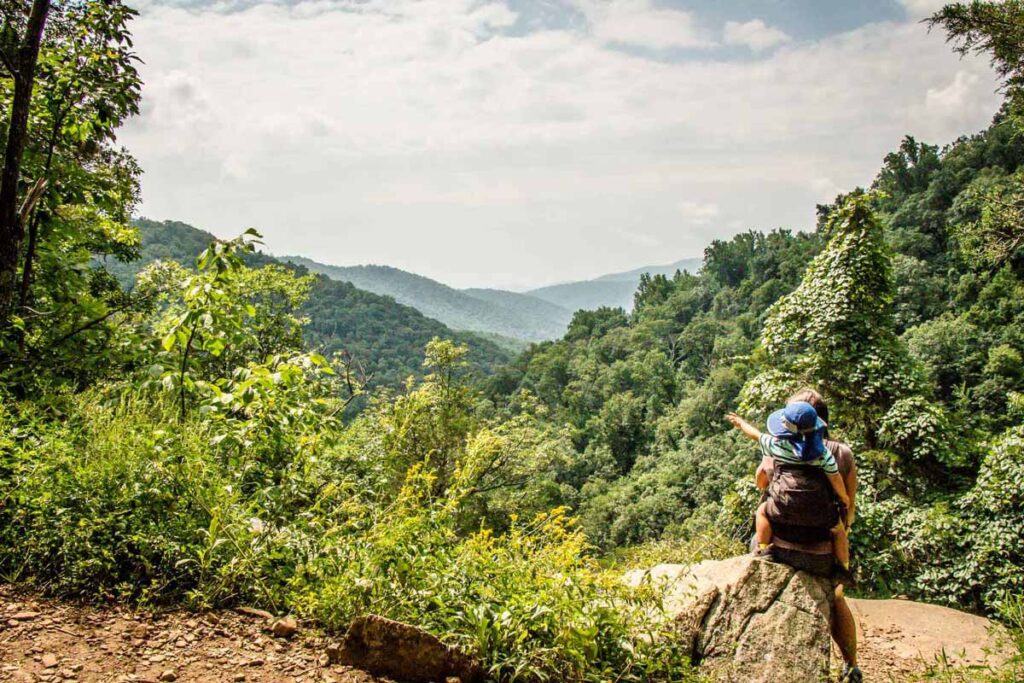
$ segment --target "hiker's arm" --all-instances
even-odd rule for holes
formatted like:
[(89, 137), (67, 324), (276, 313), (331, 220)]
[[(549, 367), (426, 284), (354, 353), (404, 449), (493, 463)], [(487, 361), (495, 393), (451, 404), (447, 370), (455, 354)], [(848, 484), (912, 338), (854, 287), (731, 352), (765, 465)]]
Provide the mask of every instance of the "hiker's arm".
[(731, 412), (727, 414), (726, 419), (733, 427), (741, 431), (747, 437), (754, 441), (759, 441), (762, 433), (747, 421), (735, 413)]
[(856, 505), (856, 494), (858, 487), (858, 476), (856, 464), (852, 464), (850, 469), (847, 475), (844, 479), (844, 484), (846, 488), (849, 500), (847, 511), (846, 527), (851, 526), (854, 520)]
[(827, 476), (831, 485), (839, 500), (848, 510), (850, 506), (850, 501), (842, 476), (838, 473), (833, 474), (828, 474)]

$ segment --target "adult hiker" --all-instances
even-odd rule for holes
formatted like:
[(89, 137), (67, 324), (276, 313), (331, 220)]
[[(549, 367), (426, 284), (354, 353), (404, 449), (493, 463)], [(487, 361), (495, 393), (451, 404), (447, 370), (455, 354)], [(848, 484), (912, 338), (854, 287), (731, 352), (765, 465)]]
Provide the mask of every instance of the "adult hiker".
[(774, 463), (774, 474), (766, 494), (755, 515), (756, 556), (770, 558), (772, 551), (771, 541), (777, 528), (779, 536), (796, 541), (816, 541), (831, 538), (836, 559), (845, 569), (849, 570), (849, 550), (845, 518), (849, 505), (844, 479), (840, 473), (834, 456), (824, 443), (824, 430), (827, 426), (810, 403), (795, 400), (772, 414), (767, 421), (768, 432), (764, 433), (737, 414), (731, 412), (726, 419), (745, 435), (759, 444), (763, 457)]
[[(846, 570), (837, 571), (833, 539), (829, 533), (814, 539), (813, 529), (809, 536), (805, 530), (787, 528), (783, 525), (774, 525), (770, 556), (773, 560), (816, 575), (833, 579), (835, 595), (831, 625), (832, 636), (838, 646), (844, 660), (843, 682), (858, 683), (864, 679), (857, 663), (857, 642), (855, 622), (844, 594), (844, 583), (849, 581), (849, 574)], [(835, 461), (849, 500), (849, 506), (844, 515), (847, 526), (853, 523), (856, 509), (857, 471), (852, 451), (847, 445), (829, 438), (826, 427), (823, 442)], [(828, 405), (816, 390), (805, 388), (790, 397), (786, 405), (803, 402), (809, 404), (823, 422), (829, 423)], [(775, 459), (766, 453), (756, 470), (756, 485), (766, 492), (775, 474)], [(750, 544), (756, 553), (756, 535)]]

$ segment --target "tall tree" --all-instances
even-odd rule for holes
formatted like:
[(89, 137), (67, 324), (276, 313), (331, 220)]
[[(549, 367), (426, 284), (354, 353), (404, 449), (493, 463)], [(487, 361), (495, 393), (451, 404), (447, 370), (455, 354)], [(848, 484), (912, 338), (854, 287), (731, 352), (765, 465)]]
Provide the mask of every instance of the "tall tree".
[[(116, 131), (125, 119), (137, 112), (141, 87), (128, 24), (136, 12), (117, 0), (86, 0), (53, 3), (38, 52), (20, 162), (19, 211), (12, 235), (3, 244), (6, 257), (14, 258), (14, 281), (7, 272), (5, 297), (7, 325), (0, 323), (0, 371), (36, 375), (40, 365), (55, 362), (67, 370), (69, 349), (79, 361), (101, 360), (119, 313), (134, 304), (110, 274), (95, 265), (109, 256), (122, 261), (137, 256), (139, 237), (129, 221), (138, 197), (138, 166), (130, 154), (116, 146)], [(13, 109), (13, 80), (0, 81), (0, 113)]]
[(948, 40), (959, 54), (988, 54), (997, 73), (1004, 80), (1004, 89), (1013, 98), (1018, 97), (1024, 84), (1024, 0), (1006, 0), (999, 2), (975, 0), (969, 3), (951, 3), (928, 18), (929, 28), (939, 27), (946, 31)]
[(34, 0), (26, 20), (22, 21), (20, 15), (23, 8), (21, 2), (5, 2), (3, 31), (0, 37), (0, 56), (14, 86), (7, 131), (3, 167), (0, 173), (0, 329), (6, 327), (16, 292), (16, 278), (19, 254), (24, 233), (23, 217), (18, 205), (22, 161), (28, 136), (29, 116), (39, 51), (51, 5), (50, 0)]
[(844, 425), (856, 424), (860, 435), (869, 447), (875, 447), (883, 415), (902, 397), (913, 392), (915, 384), (910, 361), (895, 333), (891, 306), (894, 288), (888, 251), (882, 227), (870, 208), (868, 194), (853, 194), (831, 213), (825, 232), (831, 236), (826, 248), (810, 263), (798, 288), (772, 305), (767, 317), (760, 341), (767, 356), (766, 371), (749, 382), (745, 390), (748, 405), (763, 409), (779, 403), (795, 388), (804, 385), (820, 386), (844, 416)]
[[(1006, 113), (1019, 130), (1024, 128), (1024, 1), (985, 2), (975, 0), (969, 3), (950, 4), (934, 14), (928, 21), (930, 28), (941, 27), (960, 55), (987, 54), (995, 70), (1003, 82), (1002, 89), (1007, 96)], [(980, 219), (964, 227), (961, 238), (968, 254), (996, 266), (1013, 261), (1024, 244), (1024, 226), (1021, 221), (1024, 210), (1024, 180), (1020, 173), (975, 198), (982, 209)]]

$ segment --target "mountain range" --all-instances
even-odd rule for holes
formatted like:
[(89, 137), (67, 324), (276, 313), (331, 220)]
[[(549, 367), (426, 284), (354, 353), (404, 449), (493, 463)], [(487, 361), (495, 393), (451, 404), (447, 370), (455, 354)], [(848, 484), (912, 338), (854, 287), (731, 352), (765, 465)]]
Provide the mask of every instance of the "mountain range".
[[(606, 306), (628, 309), (642, 273), (671, 274), (678, 270), (698, 270), (700, 259), (689, 259), (662, 266), (649, 266), (581, 281), (562, 283), (523, 292), (482, 288), (457, 289), (418, 274), (380, 265), (332, 266), (299, 256), (277, 257), (258, 252), (248, 258), (254, 266), (277, 263), (319, 276), (301, 313), (309, 319), (306, 338), (323, 352), (346, 350), (374, 376), (374, 384), (397, 386), (407, 375), (419, 373), (423, 347), (433, 336), (448, 338), (470, 345), (473, 364), (483, 370), (504, 362), (533, 342), (557, 339), (563, 335), (575, 311)], [(130, 263), (110, 262), (104, 265), (129, 287), (137, 271), (156, 259), (173, 259), (188, 266), (194, 263), (197, 254), (216, 238), (212, 234), (178, 221), (154, 221), (142, 218), (135, 222), (141, 233), (141, 258)]]
[(349, 282), (360, 289), (392, 297), (399, 303), (413, 307), (425, 315), (440, 321), (452, 329), (495, 334), (527, 342), (557, 338), (562, 335), (572, 316), (573, 311), (538, 297), (501, 290), (476, 289), (459, 290), (426, 277), (388, 266), (375, 265), (337, 266), (320, 263), (301, 256), (286, 256), (282, 259), (337, 280)]
[(348, 282), (361, 289), (392, 297), (398, 302), (412, 307), (454, 329), (507, 338), (521, 342), (532, 342), (561, 338), (575, 310), (599, 308), (603, 306), (631, 309), (635, 290), (643, 273), (672, 275), (678, 270), (698, 271), (702, 259), (686, 259), (660, 266), (647, 266), (627, 271), (603, 275), (593, 279), (556, 284), (522, 292), (482, 288), (457, 289), (423, 276), (388, 266), (374, 265), (340, 266), (325, 264), (300, 256), (282, 256), (282, 260), (302, 266), (336, 280)]
[(632, 309), (633, 297), (642, 274), (663, 274), (671, 277), (677, 270), (696, 273), (702, 265), (702, 258), (690, 258), (663, 265), (646, 266), (627, 271), (603, 275), (593, 279), (552, 285), (530, 290), (526, 294), (575, 311), (581, 309), (592, 310), (603, 306), (624, 308), (627, 312)]
[[(349, 283), (318, 274), (308, 300), (298, 312), (309, 320), (303, 335), (311, 347), (326, 355), (343, 351), (370, 377), (370, 386), (399, 387), (409, 375), (421, 374), (424, 346), (435, 337), (446, 338), (470, 346), (469, 361), (475, 368), (485, 373), (510, 359), (509, 347), (501, 347), (485, 336), (455, 330), (409, 306), (398, 303), (392, 298), (361, 289)], [(101, 264), (127, 287), (131, 286), (137, 273), (154, 260), (173, 260), (192, 267), (199, 253), (215, 239), (214, 235), (181, 222), (148, 220), (143, 218), (135, 221), (141, 237), (140, 259), (126, 263), (110, 260)], [(284, 262), (264, 253), (253, 253), (245, 258), (253, 268), (276, 263), (305, 274), (308, 270), (303, 266)]]

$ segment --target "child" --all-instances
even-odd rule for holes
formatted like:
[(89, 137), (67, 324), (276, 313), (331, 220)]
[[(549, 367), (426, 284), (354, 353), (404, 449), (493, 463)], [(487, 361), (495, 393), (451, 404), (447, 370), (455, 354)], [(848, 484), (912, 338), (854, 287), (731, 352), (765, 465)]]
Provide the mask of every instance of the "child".
[[(749, 438), (759, 443), (763, 457), (772, 459), (777, 467), (794, 466), (794, 472), (818, 467), (824, 472), (835, 496), (845, 511), (849, 509), (849, 498), (833, 454), (824, 446), (823, 431), (827, 425), (818, 416), (814, 408), (808, 402), (796, 401), (772, 414), (767, 421), (768, 434), (763, 434), (755, 427), (735, 413), (728, 414), (727, 420)], [(835, 509), (814, 494), (813, 490), (800, 488), (792, 491), (779, 491), (771, 484), (768, 491), (785, 494), (760, 504), (756, 515), (755, 536), (758, 547), (755, 556), (769, 556), (773, 531), (769, 511), (769, 502), (775, 511), (785, 513), (787, 506), (795, 507), (802, 503), (817, 506), (809, 512), (814, 519), (807, 526), (827, 525), (832, 538), (836, 559), (844, 569), (849, 570), (849, 543), (844, 519), (833, 525), (836, 516)], [(795, 512), (797, 516), (808, 513), (804, 510)], [(800, 495), (807, 496), (804, 501), (799, 500)]]

